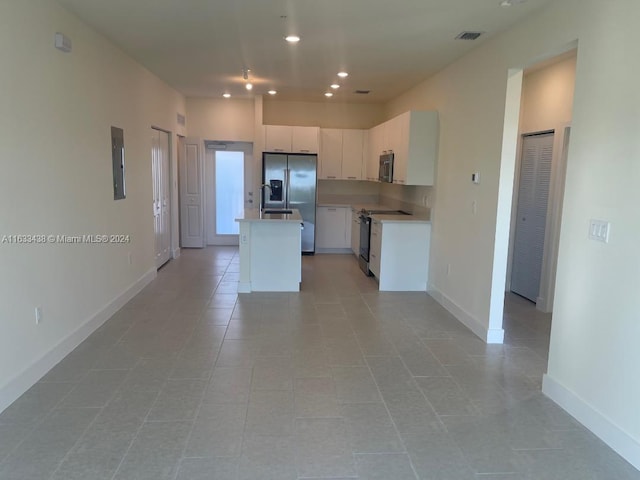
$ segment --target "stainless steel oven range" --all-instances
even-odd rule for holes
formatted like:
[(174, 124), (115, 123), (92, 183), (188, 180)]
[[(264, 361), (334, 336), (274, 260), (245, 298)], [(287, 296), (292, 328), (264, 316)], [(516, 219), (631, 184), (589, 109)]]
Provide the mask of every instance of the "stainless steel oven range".
[(369, 269), (369, 265), (371, 226), (371, 215), (379, 214), (392, 215), (410, 215), (410, 213), (400, 210), (387, 210), (383, 209), (369, 210), (363, 208), (360, 212), (360, 254), (358, 259), (361, 270), (368, 276), (373, 276)]

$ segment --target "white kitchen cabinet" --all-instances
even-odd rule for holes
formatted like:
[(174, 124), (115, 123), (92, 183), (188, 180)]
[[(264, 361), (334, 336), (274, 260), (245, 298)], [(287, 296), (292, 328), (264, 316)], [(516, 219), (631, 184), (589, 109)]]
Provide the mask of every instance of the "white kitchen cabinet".
[(320, 134), (321, 141), (320, 156), (321, 171), (319, 177), (321, 179), (330, 179), (363, 180), (364, 143), (365, 139), (365, 131), (353, 129), (321, 129)]
[(272, 125), (264, 125), (265, 137), (265, 151), (270, 152), (303, 153), (318, 153), (319, 139), (319, 127), (299, 127)]
[(366, 172), (365, 178), (369, 181), (378, 181), (379, 177), (379, 158), (382, 153), (384, 141), (386, 125), (381, 123), (380, 125), (376, 126), (369, 130), (369, 137), (368, 142), (369, 146), (365, 172)]
[(270, 152), (290, 152), (292, 147), (292, 127), (288, 126), (269, 125), (265, 125), (264, 132), (265, 130), (265, 151)]
[(316, 214), (316, 252), (321, 253), (325, 252), (344, 253), (351, 253), (351, 209), (348, 207), (338, 207), (318, 206)]
[(382, 224), (376, 221), (372, 221), (370, 235), (370, 255), (369, 268), (372, 273), (380, 280), (382, 248)]
[(435, 167), (438, 149), (438, 114), (434, 111), (408, 111), (369, 130), (369, 150), (365, 179), (372, 181), (378, 181), (379, 160), (380, 154), (394, 152), (394, 164), (393, 183), (405, 185), (421, 185), (430, 186), (434, 184)]
[(321, 144), (319, 160), (320, 166), (320, 170), (319, 179), (338, 179), (342, 178), (342, 163), (343, 141), (343, 131), (340, 129), (320, 129)]
[(359, 257), (360, 251), (360, 230), (361, 226), (360, 217), (360, 211), (352, 208), (351, 213), (351, 247), (352, 251), (356, 257)]
[(403, 134), (403, 126), (404, 128), (403, 115), (395, 117), (386, 122), (385, 134), (383, 148), (382, 147), (383, 152), (392, 153), (396, 154), (402, 150), (404, 141)]
[(394, 183), (409, 185), (434, 185), (435, 177), (435, 168), (438, 151), (438, 114), (434, 111), (410, 111), (396, 117), (401, 123), (401, 140), (394, 156)]
[(349, 129), (343, 130), (342, 153), (342, 178), (349, 180), (362, 180), (363, 176), (364, 142), (365, 135), (363, 130)]
[(291, 152), (296, 153), (319, 153), (319, 127), (302, 127), (296, 126), (292, 128), (292, 148)]
[(371, 228), (370, 255), (369, 269), (375, 275), (379, 282), (379, 291), (426, 291), (428, 280), (429, 258), (431, 227), (431, 223), (421, 222), (400, 221), (394, 222), (381, 222), (374, 217)]

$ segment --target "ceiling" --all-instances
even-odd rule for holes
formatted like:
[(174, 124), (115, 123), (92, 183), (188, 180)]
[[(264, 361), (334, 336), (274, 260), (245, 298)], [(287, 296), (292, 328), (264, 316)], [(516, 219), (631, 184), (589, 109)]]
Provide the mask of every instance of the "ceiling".
[[(63, 7), (77, 15), (166, 82), (187, 96), (219, 97), (226, 92), (236, 98), (264, 94), (270, 89), (276, 89), (279, 100), (336, 101), (377, 103), (388, 101), (433, 74), (492, 36), (508, 28), (552, 0), (529, 0), (507, 7), (500, 7), (500, 0), (127, 0), (57, 0)], [(338, 79), (337, 71), (350, 72), (331, 100), (323, 96)], [(487, 32), (476, 41), (455, 40), (456, 35), (465, 30)], [(244, 89), (243, 68), (250, 68), (249, 79), (254, 85), (253, 93)], [(291, 46), (282, 38), (289, 34), (298, 34), (302, 41)], [(355, 89), (371, 90), (369, 95), (354, 94)]]

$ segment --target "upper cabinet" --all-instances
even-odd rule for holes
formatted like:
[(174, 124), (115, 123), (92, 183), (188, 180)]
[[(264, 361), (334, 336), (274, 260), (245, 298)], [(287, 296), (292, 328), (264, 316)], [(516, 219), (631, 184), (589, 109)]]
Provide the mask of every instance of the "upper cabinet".
[(367, 132), (363, 130), (347, 129), (321, 129), (320, 138), (321, 138), (320, 159), (320, 179), (332, 179), (363, 180), (363, 164), (365, 148), (365, 140), (367, 137)]
[(379, 177), (379, 156), (383, 153), (386, 135), (386, 123), (384, 123), (374, 127), (369, 130), (368, 149), (368, 154), (366, 162), (366, 169), (365, 167), (366, 174), (365, 179), (371, 181), (378, 181)]
[(318, 153), (319, 139), (319, 127), (297, 127), (287, 126), (265, 125), (265, 151), (270, 152), (303, 153)]
[(319, 127), (293, 127), (292, 136), (292, 148), (291, 152), (298, 153), (319, 153)]
[(342, 174), (344, 179), (351, 180), (363, 180), (363, 167), (365, 136), (365, 131), (349, 129), (343, 131), (342, 160)]
[(438, 145), (438, 114), (434, 111), (409, 111), (373, 128), (369, 132), (369, 152), (366, 171), (366, 180), (378, 181), (379, 158), (382, 153), (394, 153), (394, 160), (393, 183), (405, 185), (424, 185), (429, 186), (434, 184), (434, 176)]
[(319, 179), (335, 179), (379, 181), (379, 159), (381, 154), (394, 153), (393, 184), (432, 186), (435, 180), (435, 168), (438, 150), (439, 126), (437, 111), (408, 111), (368, 130), (346, 129), (321, 129), (317, 127), (283, 126), (264, 125), (265, 143), (264, 151), (269, 152), (302, 153), (319, 153)]
[(399, 140), (394, 151), (394, 166), (393, 183), (408, 185), (434, 185), (435, 179), (435, 168), (438, 152), (438, 114), (434, 111), (409, 111), (395, 118), (399, 123)]

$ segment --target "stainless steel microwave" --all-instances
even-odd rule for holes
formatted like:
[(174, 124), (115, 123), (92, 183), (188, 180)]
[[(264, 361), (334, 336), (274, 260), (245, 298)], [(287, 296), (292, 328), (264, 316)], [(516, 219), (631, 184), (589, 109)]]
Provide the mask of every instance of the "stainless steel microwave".
[(379, 171), (379, 182), (392, 183), (393, 181), (393, 175), (394, 153), (388, 153), (380, 156)]

